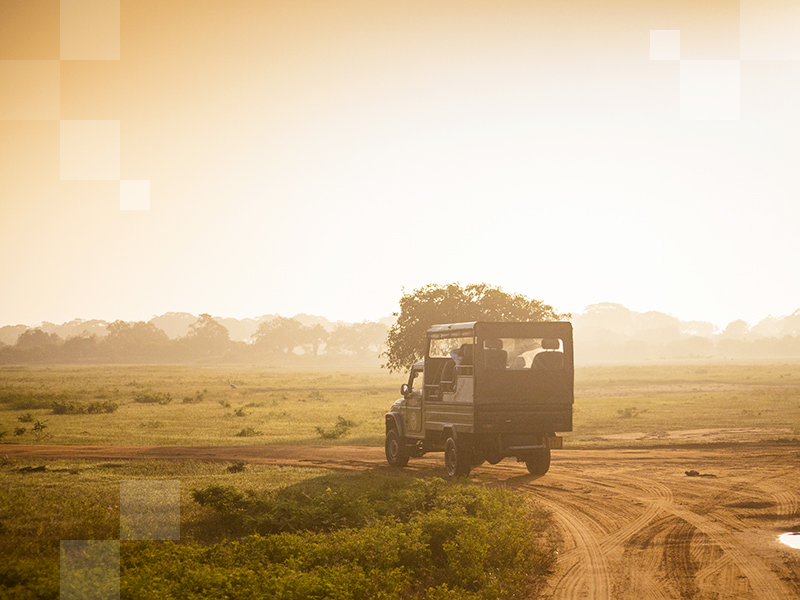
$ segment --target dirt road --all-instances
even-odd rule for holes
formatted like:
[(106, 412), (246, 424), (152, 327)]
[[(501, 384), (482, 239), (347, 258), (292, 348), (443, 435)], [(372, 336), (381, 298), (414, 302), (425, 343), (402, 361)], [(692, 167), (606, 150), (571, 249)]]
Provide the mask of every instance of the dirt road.
[[(534, 481), (522, 466), (509, 461), (473, 470), (474, 480), (505, 486), (521, 494), (529, 494), (552, 510), (560, 539), (558, 564), (542, 597), (549, 599), (630, 600), (668, 599), (771, 600), (800, 598), (800, 552), (778, 542), (780, 533), (800, 530), (800, 446), (775, 444), (750, 444), (711, 447), (579, 450), (555, 451), (550, 473)], [(81, 458), (103, 460), (139, 458), (228, 460), (267, 464), (315, 465), (341, 469), (386, 468), (381, 448), (365, 447), (256, 446), (252, 447), (70, 447), (6, 445), (0, 449), (0, 455), (21, 459)], [(441, 454), (412, 461), (411, 468), (444, 472)], [(697, 471), (697, 476), (687, 476), (686, 471)]]
[[(513, 465), (498, 464), (495, 471), (508, 470), (505, 484), (520, 492), (531, 492), (552, 511), (562, 536), (558, 567), (543, 597), (554, 599), (586, 598), (591, 600), (620, 599), (800, 599), (800, 552), (778, 542), (780, 533), (800, 530), (800, 449), (796, 446), (743, 446), (713, 449), (560, 451), (547, 476), (532, 482)], [(685, 471), (695, 471), (704, 476), (687, 476)]]

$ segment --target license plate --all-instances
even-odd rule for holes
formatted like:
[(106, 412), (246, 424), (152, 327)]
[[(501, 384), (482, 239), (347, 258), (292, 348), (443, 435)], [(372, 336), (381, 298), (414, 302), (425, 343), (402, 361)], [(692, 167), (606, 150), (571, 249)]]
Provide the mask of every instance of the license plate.
[(563, 437), (559, 436), (549, 436), (549, 445), (550, 449), (563, 449)]

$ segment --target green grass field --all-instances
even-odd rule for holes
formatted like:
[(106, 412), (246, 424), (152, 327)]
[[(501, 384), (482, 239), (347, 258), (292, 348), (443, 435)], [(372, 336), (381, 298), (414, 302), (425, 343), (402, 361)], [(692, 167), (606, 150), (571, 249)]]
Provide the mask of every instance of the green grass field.
[[(2, 442), (73, 444), (162, 445), (303, 444), (308, 443), (382, 445), (383, 415), (397, 396), (403, 377), (390, 375), (380, 369), (319, 372), (283, 369), (168, 366), (93, 366), (89, 367), (0, 368), (0, 433), (5, 432)], [(353, 424), (340, 436), (323, 438), (317, 430), (334, 431), (339, 416)], [(72, 410), (73, 414), (53, 414), (54, 403)], [(47, 426), (41, 433), (32, 430), (37, 420)], [(102, 412), (102, 404), (116, 406), (115, 412)], [(18, 418), (29, 414), (33, 421), (21, 424)], [(98, 412), (85, 412), (93, 403), (98, 406)], [(16, 436), (21, 427), (27, 431)]]
[[(90, 366), (82, 367), (0, 367), (0, 433), (3, 443), (166, 445), (313, 444), (383, 445), (383, 415), (398, 396), (404, 374), (390, 374), (379, 368), (319, 371), (294, 369), (175, 366)], [(707, 364), (584, 367), (577, 369), (573, 433), (565, 434), (567, 445), (602, 445), (634, 433), (654, 444), (671, 441), (665, 432), (746, 427), (763, 429), (766, 440), (800, 434), (800, 364)]]
[[(58, 598), (61, 540), (119, 540), (121, 529), (120, 481), (180, 480), (180, 541), (121, 541), (120, 546), (120, 588), (123, 598), (375, 598), (521, 598), (542, 582), (554, 557), (546, 537), (548, 514), (508, 492), (462, 482), (445, 483), (424, 472), (394, 472), (383, 469), (343, 475), (320, 469), (194, 462), (134, 461), (52, 461), (43, 472), (26, 469), (42, 464), (4, 459), (0, 444), (0, 598), (29, 599)], [(1, 367), (0, 371), (0, 443), (156, 445), (319, 444), (383, 445), (383, 419), (405, 377), (376, 369), (314, 370), (180, 366)], [(681, 431), (730, 430), (731, 440), (786, 439), (800, 434), (800, 365), (763, 363), (584, 367), (577, 370), (574, 432), (565, 434), (566, 447), (682, 443)]]
[[(576, 371), (576, 397), (573, 433), (566, 435), (567, 446), (599, 446), (617, 444), (622, 440), (632, 443), (662, 444), (679, 443), (686, 440), (679, 433), (700, 430), (752, 429), (746, 441), (783, 439), (800, 435), (800, 364), (679, 364), (651, 366), (620, 366), (586, 367)], [(728, 437), (718, 436), (712, 440), (737, 441), (737, 436), (745, 434), (732, 431)]]

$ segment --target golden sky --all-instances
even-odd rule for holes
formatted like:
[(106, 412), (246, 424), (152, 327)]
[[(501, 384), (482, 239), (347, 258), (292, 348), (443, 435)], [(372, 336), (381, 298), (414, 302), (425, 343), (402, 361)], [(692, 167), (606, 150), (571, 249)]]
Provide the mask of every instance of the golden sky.
[[(800, 307), (798, 158), (800, 78), (800, 3), (795, 0), (589, 2), (585, 0), (431, 2), (208, 0), (0, 0), (0, 324), (66, 320), (74, 318), (142, 319), (171, 310), (239, 317), (306, 312), (344, 320), (377, 319), (395, 310), (401, 291), (429, 283), (486, 281), (574, 312), (601, 300), (717, 323), (791, 313)], [(685, 74), (699, 63), (732, 66), (737, 74), (737, 120), (687, 120), (683, 103), (690, 91)], [(67, 180), (64, 176), (81, 157), (64, 130), (81, 121), (118, 122), (116, 149), (96, 159), (119, 169), (106, 180)], [(120, 210), (120, 180), (149, 180), (149, 211)], [(651, 60), (651, 30), (680, 30), (680, 60)]]

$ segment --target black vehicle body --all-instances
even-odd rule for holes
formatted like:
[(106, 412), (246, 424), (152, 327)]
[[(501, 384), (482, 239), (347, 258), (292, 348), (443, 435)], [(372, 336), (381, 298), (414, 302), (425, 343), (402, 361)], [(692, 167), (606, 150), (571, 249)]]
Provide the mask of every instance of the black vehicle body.
[(412, 366), (408, 382), (400, 388), (403, 395), (386, 415), (386, 459), (395, 466), (404, 466), (409, 458), (435, 451), (444, 451), (449, 475), (465, 475), (470, 468), (486, 460), (494, 464), (508, 456), (525, 462), (532, 474), (543, 475), (549, 467), (551, 447), (561, 447), (561, 439), (555, 432), (572, 432), (572, 411), (574, 399), (574, 368), (572, 326), (567, 322), (473, 322), (432, 326), (427, 333), (427, 349), (424, 360)]

